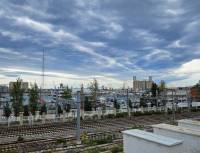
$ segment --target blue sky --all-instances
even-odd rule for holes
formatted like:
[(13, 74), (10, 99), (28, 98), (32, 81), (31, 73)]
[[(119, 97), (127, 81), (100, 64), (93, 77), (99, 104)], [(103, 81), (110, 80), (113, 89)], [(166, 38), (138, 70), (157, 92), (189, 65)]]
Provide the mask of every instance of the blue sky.
[(45, 87), (52, 87), (62, 82), (69, 85), (78, 86), (82, 83), (86, 85), (90, 82), (92, 78), (97, 78), (101, 85), (113, 87), (122, 87), (123, 81), (128, 86), (132, 86), (132, 76), (136, 75), (138, 79), (144, 79), (151, 75), (156, 81), (161, 80), (165, 80), (169, 86), (183, 86), (195, 84), (199, 80), (200, 76), (200, 1), (198, 0), (99, 0), (0, 0), (0, 83), (5, 84), (19, 77), (23, 78), (25, 81), (41, 83), (42, 50), (45, 49)]

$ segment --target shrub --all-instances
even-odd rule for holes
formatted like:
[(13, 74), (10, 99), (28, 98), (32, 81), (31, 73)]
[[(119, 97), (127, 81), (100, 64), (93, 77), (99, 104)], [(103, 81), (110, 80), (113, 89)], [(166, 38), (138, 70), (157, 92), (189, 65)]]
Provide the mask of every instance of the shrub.
[(115, 115), (113, 114), (109, 114), (104, 117), (106, 118), (115, 118)]
[(62, 138), (56, 140), (56, 144), (66, 144), (66, 139)]
[(119, 146), (115, 146), (111, 148), (111, 152), (114, 153), (118, 153), (123, 151), (123, 146), (121, 145), (117, 145)]
[(17, 141), (20, 142), (24, 141), (24, 138), (22, 136), (18, 136)]
[(128, 113), (126, 112), (122, 112), (124, 113), (117, 113), (116, 116), (118, 118), (123, 117), (127, 117), (128, 115)]

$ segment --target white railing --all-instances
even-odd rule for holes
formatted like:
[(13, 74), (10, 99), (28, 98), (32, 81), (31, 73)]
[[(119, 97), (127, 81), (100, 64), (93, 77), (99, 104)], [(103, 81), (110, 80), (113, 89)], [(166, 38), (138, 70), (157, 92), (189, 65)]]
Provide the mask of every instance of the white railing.
[[(66, 112), (58, 116), (58, 114), (52, 113), (54, 111), (47, 111), (49, 112), (45, 115), (40, 115), (38, 111), (35, 116), (20, 116), (16, 117), (12, 114), (8, 119), (4, 116), (0, 116), (0, 124), (7, 124), (9, 121), (9, 123), (18, 122), (33, 124), (33, 122), (48, 121), (52, 122), (61, 120), (65, 121), (73, 119), (77, 118), (76, 117), (76, 110), (73, 110), (67, 113)], [(100, 117), (105, 116), (111, 114), (115, 115), (118, 113), (123, 113), (128, 112), (126, 108), (117, 110), (113, 109), (104, 110), (88, 111), (81, 111), (81, 117), (84, 119), (86, 117), (92, 118), (98, 116), (98, 118), (102, 118)], [(169, 109), (173, 108), (168, 106), (166, 107), (156, 107), (136, 108), (130, 109), (131, 114), (132, 113), (141, 112), (150, 112), (154, 111), (154, 112), (158, 111), (159, 112), (164, 111), (162, 112), (166, 111), (166, 108)], [(195, 108), (199, 106), (200, 106), (200, 102), (193, 102), (192, 105)], [(184, 106), (186, 105), (185, 103)], [(180, 108), (182, 108), (181, 106)]]

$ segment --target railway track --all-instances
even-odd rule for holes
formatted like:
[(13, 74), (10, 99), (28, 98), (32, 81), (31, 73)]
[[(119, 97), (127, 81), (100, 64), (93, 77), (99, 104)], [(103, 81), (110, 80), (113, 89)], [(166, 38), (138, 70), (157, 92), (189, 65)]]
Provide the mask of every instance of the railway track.
[[(68, 122), (64, 123), (60, 122), (61, 123), (51, 123), (39, 125), (34, 125), (30, 126), (26, 125), (21, 127), (17, 126), (12, 127), (8, 128), (3, 126), (0, 131), (0, 150), (18, 150), (22, 149), (28, 150), (28, 152), (32, 151), (36, 151), (54, 148), (56, 148), (55, 144), (57, 139), (62, 138), (66, 138), (67, 142), (74, 141), (75, 139), (76, 126), (75, 122)], [(166, 122), (164, 123), (169, 123), (171, 120), (171, 116), (159, 115), (152, 115), (150, 116), (142, 116), (127, 118), (117, 118), (109, 119), (95, 120), (91, 120), (81, 121), (81, 130), (91, 134), (106, 133), (104, 132), (115, 133), (119, 133), (121, 131), (139, 126), (145, 127), (148, 130), (150, 130), (149, 125), (161, 123)], [(176, 114), (176, 119), (191, 118), (200, 118), (200, 113), (196, 112), (191, 113)], [(24, 142), (17, 142), (18, 135), (24, 138)], [(72, 144), (71, 148), (72, 150), (73, 146)]]

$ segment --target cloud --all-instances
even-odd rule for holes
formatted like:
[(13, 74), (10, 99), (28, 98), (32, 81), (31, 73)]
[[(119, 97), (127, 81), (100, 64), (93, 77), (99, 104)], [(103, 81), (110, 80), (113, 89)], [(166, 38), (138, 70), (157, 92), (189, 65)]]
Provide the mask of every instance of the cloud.
[(171, 60), (172, 56), (171, 56), (170, 52), (166, 51), (167, 50), (156, 49), (152, 51), (144, 57), (144, 59), (149, 60), (154, 60), (152, 61), (159, 60)]
[(37, 31), (46, 32), (44, 33), (54, 34), (53, 30), (52, 32), (52, 27), (51, 25), (47, 23), (43, 23), (35, 21), (27, 17), (12, 17), (16, 20), (16, 24), (26, 26), (33, 29)]
[(188, 47), (180, 42), (182, 41), (181, 40), (178, 40), (174, 41), (170, 44), (167, 46), (170, 48), (183, 48)]
[[(80, 86), (83, 82), (86, 86), (89, 82), (91, 82), (93, 78), (95, 78), (103, 85), (116, 84), (113, 86), (117, 87), (122, 81), (116, 78), (112, 77), (113, 76), (109, 74), (107, 75), (85, 75), (75, 74), (64, 72), (46, 71), (45, 74), (45, 87), (52, 87), (52, 84), (57, 84), (57, 85), (62, 82), (62, 83), (70, 85), (75, 85), (76, 87), (80, 87)], [(32, 82), (32, 83), (36, 81), (39, 85), (41, 84), (42, 72), (37, 70), (31, 70), (30, 68), (26, 68), (22, 67), (20, 68), (12, 67), (8, 68), (0, 68), (0, 71), (6, 74), (9, 79), (4, 83), (8, 83), (8, 81), (11, 77), (13, 81), (17, 77), (9, 76), (11, 74), (15, 74), (15, 76), (21, 77), (25, 81)], [(69, 82), (72, 81), (71, 83)]]
[(199, 81), (200, 75), (200, 69), (199, 67), (200, 63), (200, 59), (194, 59), (192, 60), (187, 62), (183, 64), (179, 67), (173, 70), (172, 70), (171, 74), (173, 74), (175, 78), (175, 76), (182, 77), (184, 77), (184, 79), (177, 80), (175, 81), (171, 81), (169, 85), (174, 86), (190, 86), (195, 84)]
[(11, 38), (12, 41), (19, 41), (25, 39), (29, 38), (28, 37), (22, 34), (11, 31), (0, 31), (0, 33), (2, 36)]
[(165, 10), (166, 13), (172, 16), (177, 16), (182, 15), (186, 12), (182, 9), (169, 9)]
[(200, 66), (200, 59), (194, 59), (190, 61), (183, 64), (182, 65), (182, 66), (174, 71), (175, 74), (188, 75), (199, 73), (200, 75), (200, 69), (199, 64)]
[[(184, 64), (191, 62), (197, 64), (192, 60), (200, 59), (199, 36), (199, 1), (195, 0), (188, 1), (184, 0), (177, 0), (155, 1), (149, 0), (139, 1), (125, 0), (127, 1), (93, 0), (56, 1), (48, 0), (42, 2), (38, 0), (22, 1), (12, 1), (2, 0), (0, 3), (1, 8), (0, 13), (0, 18), (1, 22), (0, 27), (0, 54), (1, 52), (0, 68), (5, 68), (9, 66), (12, 68), (27, 66), (26, 70), (33, 70), (39, 71), (41, 64), (41, 50), (46, 49), (46, 71), (51, 72), (48, 77), (47, 82), (53, 86), (52, 80), (58, 76), (57, 82), (74, 82), (77, 86), (82, 78), (70, 77), (62, 73), (72, 72), (73, 75), (82, 76), (104, 76), (99, 80), (107, 82), (111, 82), (121, 87), (120, 80), (130, 80), (134, 74), (140, 78), (144, 78), (149, 75), (153, 75), (156, 80), (165, 79), (170, 82), (174, 82), (184, 83), (184, 79), (189, 79), (192, 83), (197, 80), (185, 74), (192, 70), (187, 68)], [(31, 72), (19, 72), (11, 71), (1, 73), (11, 79), (15, 78), (10, 76), (23, 75), (26, 79), (37, 80), (41, 79), (39, 75)], [(198, 72), (193, 71), (191, 76), (197, 76)], [(110, 77), (106, 75), (108, 72), (115, 76)], [(68, 77), (67, 81), (61, 75)], [(128, 85), (132, 86), (131, 80)], [(87, 82), (88, 78), (83, 80)], [(52, 74), (55, 72), (60, 74)], [(181, 73), (174, 73), (176, 71)]]
[(153, 33), (148, 30), (144, 29), (140, 29), (134, 28), (132, 31), (131, 37), (140, 41), (141, 41), (146, 45), (150, 45), (159, 43), (163, 41), (163, 38), (159, 38), (159, 36), (158, 36), (154, 33)]

